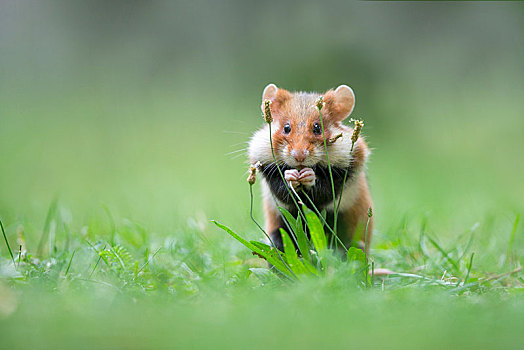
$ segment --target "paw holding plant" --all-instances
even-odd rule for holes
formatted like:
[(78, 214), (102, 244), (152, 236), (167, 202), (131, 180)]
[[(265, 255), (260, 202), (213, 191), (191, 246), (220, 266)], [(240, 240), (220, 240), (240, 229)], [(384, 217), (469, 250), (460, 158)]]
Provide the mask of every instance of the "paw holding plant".
[(314, 171), (310, 168), (304, 168), (300, 170), (294, 169), (284, 171), (284, 178), (293, 188), (297, 189), (301, 185), (307, 188), (311, 187), (315, 185), (316, 176)]

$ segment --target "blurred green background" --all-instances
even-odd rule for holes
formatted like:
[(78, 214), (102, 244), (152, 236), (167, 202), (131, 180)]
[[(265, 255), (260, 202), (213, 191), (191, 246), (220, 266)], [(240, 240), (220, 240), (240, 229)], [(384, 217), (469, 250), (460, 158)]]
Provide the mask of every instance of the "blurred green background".
[(72, 212), (73, 222), (79, 225), (105, 205), (122, 216), (130, 216), (156, 231), (166, 230), (188, 214), (228, 220), (242, 219), (247, 200), (244, 152), (228, 154), (243, 149), (252, 132), (261, 125), (259, 110), (261, 91), (269, 81), (291, 90), (323, 91), (345, 82), (356, 91), (357, 103), (353, 116), (366, 120), (365, 134), (374, 151), (369, 167), (379, 230), (397, 217), (413, 211), (440, 212), (449, 220), (471, 221), (488, 212), (507, 212), (511, 218), (523, 205), (524, 93), (524, 7), (518, 3), (439, 3), (321, 2), (193, 1), (189, 2), (99, 1), (3, 1), (0, 10), (0, 150), (0, 211), (5, 222), (28, 221), (41, 228), (50, 202), (56, 196)]
[[(374, 245), (384, 245), (397, 237), (392, 229), (405, 220), (416, 226), (424, 216), (443, 243), (480, 222), (488, 246), (504, 250), (516, 215), (524, 210), (524, 4), (517, 2), (494, 3), (464, 2), (455, 3), (306, 1), (271, 2), (251, 1), (0, 1), (0, 216), (14, 242), (18, 225), (24, 226), (29, 251), (36, 249), (51, 201), (57, 197), (63, 214), (76, 232), (95, 221), (104, 221), (96, 235), (109, 235), (107, 211), (119, 222), (127, 218), (144, 226), (152, 237), (179, 236), (187, 226), (202, 225), (208, 235), (230, 240), (208, 223), (215, 218), (250, 236), (258, 233), (250, 221), (245, 149), (249, 136), (262, 124), (259, 108), (262, 90), (270, 81), (289, 90), (324, 91), (344, 83), (352, 87), (358, 100), (352, 116), (365, 119), (364, 134), (374, 151), (367, 170), (375, 203), (376, 227)], [(18, 321), (29, 320), (32, 307), (25, 305)], [(513, 246), (522, 253), (523, 239), (519, 233)], [(0, 244), (0, 252), (7, 257), (4, 244)], [(256, 213), (261, 219), (261, 207), (257, 204)]]

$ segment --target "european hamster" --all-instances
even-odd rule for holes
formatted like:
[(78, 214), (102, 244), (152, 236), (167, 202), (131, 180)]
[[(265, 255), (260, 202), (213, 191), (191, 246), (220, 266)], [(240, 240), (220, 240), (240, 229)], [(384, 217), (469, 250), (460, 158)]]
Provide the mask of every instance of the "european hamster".
[[(363, 137), (359, 137), (351, 153), (353, 129), (341, 123), (350, 115), (354, 107), (355, 97), (351, 88), (342, 84), (334, 90), (330, 90), (322, 94), (299, 92), (292, 93), (269, 83), (263, 91), (262, 104), (263, 109), (265, 100), (271, 101), (270, 107), (273, 120), (271, 124), (272, 140), (276, 163), (273, 157), (270, 141), (268, 124), (255, 133), (249, 143), (249, 157), (252, 164), (260, 162), (259, 170), (262, 175), (262, 187), (264, 196), (265, 228), (277, 247), (282, 250), (282, 240), (279, 229), (286, 228), (277, 206), (284, 207), (297, 217), (298, 211), (277, 168), (277, 163), (287, 182), (294, 187), (305, 205), (310, 207), (310, 202), (300, 193), (305, 192), (320, 211), (327, 210), (327, 223), (333, 226), (333, 196), (319, 112), (315, 104), (319, 97), (323, 96), (322, 118), (326, 140), (331, 140), (327, 146), (329, 160), (331, 164), (337, 204), (342, 195), (337, 221), (337, 234), (347, 248), (355, 236), (357, 245), (364, 247), (364, 230), (368, 217), (368, 209), (373, 207), (365, 173), (365, 165), (370, 152)], [(368, 246), (370, 241), (373, 225), (372, 219), (368, 228)], [(346, 169), (348, 173), (345, 185), (343, 182)]]

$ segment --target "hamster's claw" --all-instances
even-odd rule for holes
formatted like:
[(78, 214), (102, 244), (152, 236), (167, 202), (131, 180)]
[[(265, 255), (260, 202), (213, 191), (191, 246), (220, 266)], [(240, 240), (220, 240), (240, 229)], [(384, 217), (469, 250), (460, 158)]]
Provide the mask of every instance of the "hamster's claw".
[(284, 177), (286, 181), (287, 182), (293, 186), (293, 188), (297, 188), (300, 184), (299, 179), (299, 171), (295, 169), (289, 169), (291, 170), (286, 170), (284, 173)]
[(306, 187), (311, 187), (315, 185), (316, 176), (314, 172), (311, 168), (303, 168), (299, 173), (298, 179), (299, 183), (305, 186)]

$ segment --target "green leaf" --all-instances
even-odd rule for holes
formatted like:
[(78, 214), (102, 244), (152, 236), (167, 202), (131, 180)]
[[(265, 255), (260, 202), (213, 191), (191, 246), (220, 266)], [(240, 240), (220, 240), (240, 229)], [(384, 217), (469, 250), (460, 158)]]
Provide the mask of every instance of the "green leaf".
[(327, 241), (323, 227), (321, 222), (317, 215), (312, 211), (307, 208), (308, 207), (303, 206), (303, 211), (304, 211), (312, 240), (315, 247), (320, 257), (324, 254), (327, 248)]
[(304, 231), (301, 218), (299, 215), (296, 222), (295, 233), (296, 238), (297, 236), (297, 241), (301, 254), (304, 259), (306, 263), (311, 262), (310, 249), (309, 241), (305, 232)]
[(278, 209), (283, 215), (288, 222), (292, 230), (295, 231), (296, 229), (296, 221), (292, 214), (286, 209), (282, 207), (278, 207)]
[(324, 209), (320, 212), (320, 214), (323, 218), (322, 222), (322, 226), (324, 227), (327, 221), (327, 211), (328, 210)]
[(348, 249), (347, 256), (347, 260), (348, 262), (357, 261), (362, 263), (365, 264), (365, 253), (360, 249), (355, 247), (351, 247)]
[[(288, 267), (278, 258), (276, 258), (266, 250), (266, 252), (258, 247), (250, 242), (249, 242), (234, 232), (228, 227), (213, 220), (212, 221), (215, 225), (228, 233), (237, 240), (249, 249), (259, 255), (263, 257), (271, 264), (281, 272), (285, 275), (292, 278), (296, 278)], [(268, 245), (267, 248), (271, 249)]]
[[(248, 242), (250, 243), (267, 254), (276, 259), (277, 259), (281, 264), (283, 260), (286, 265), (287, 263), (287, 259), (283, 252), (279, 251), (277, 252), (277, 249), (264, 243), (257, 241), (252, 241)], [(277, 253), (281, 253), (279, 258), (279, 254)], [(283, 267), (287, 269), (285, 266)], [(280, 258), (281, 257), (282, 261)]]
[(351, 273), (355, 273), (359, 270), (366, 264), (366, 258), (365, 253), (361, 249), (354, 247), (350, 247), (347, 252), (347, 261), (349, 265), (350, 263), (351, 269)]
[(285, 230), (281, 228), (280, 230), (282, 237), (284, 248), (285, 254), (289, 265), (295, 274), (300, 275), (308, 272), (302, 263), (298, 258), (295, 246), (291, 240), (289, 236)]
[(293, 232), (291, 233), (296, 237), (299, 248), (301, 254), (306, 260), (311, 261), (309, 250), (309, 245), (307, 236), (303, 229), (301, 216), (299, 214), (296, 220), (290, 212), (286, 209), (282, 207), (278, 207), (279, 211), (283, 214)]

